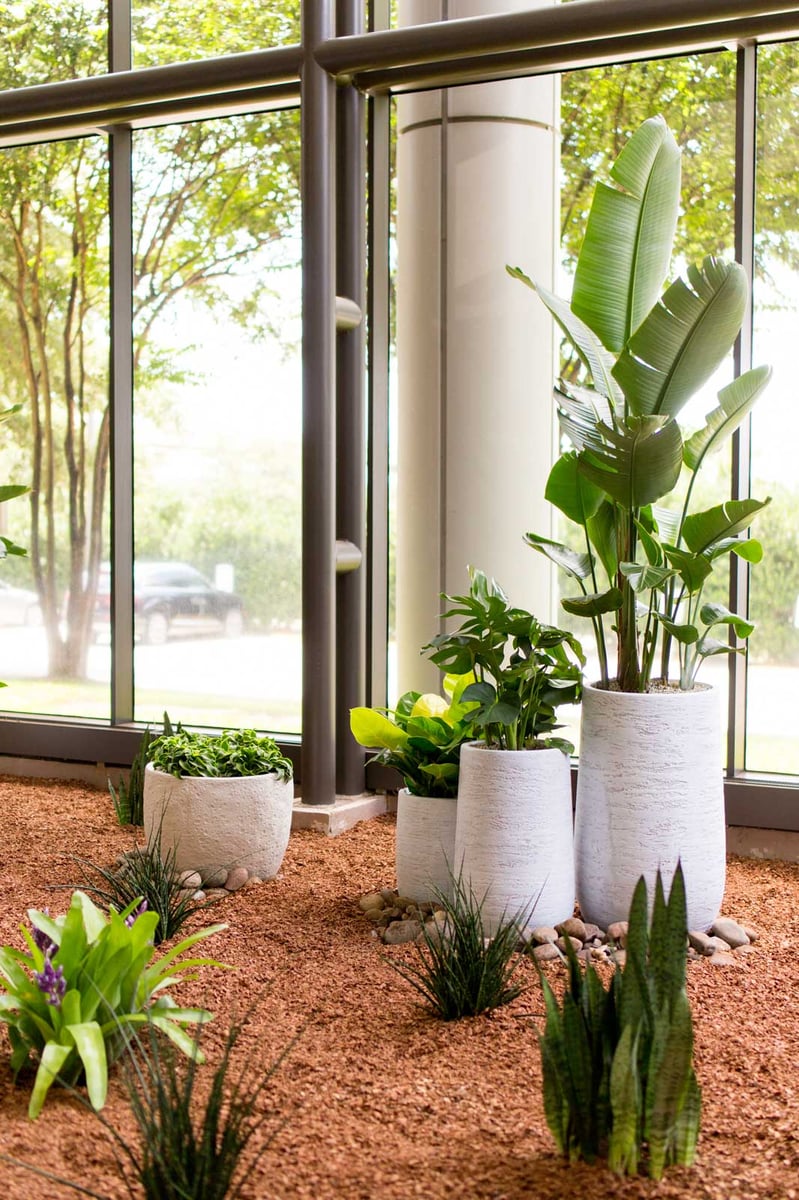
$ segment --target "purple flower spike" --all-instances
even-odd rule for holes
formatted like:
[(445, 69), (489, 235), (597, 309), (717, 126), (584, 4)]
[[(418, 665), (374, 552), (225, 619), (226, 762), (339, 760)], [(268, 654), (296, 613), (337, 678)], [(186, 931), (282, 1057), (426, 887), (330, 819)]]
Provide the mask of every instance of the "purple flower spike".
[(34, 973), (34, 979), (38, 987), (45, 995), (48, 1003), (56, 1008), (60, 1008), (62, 1000), (65, 994), (67, 985), (63, 973), (63, 966), (54, 967), (48, 958), (45, 963), (43, 971), (39, 973)]
[(147, 911), (148, 906), (146, 899), (142, 899), (141, 904), (125, 918), (125, 924), (130, 928), (132, 927), (138, 917)]

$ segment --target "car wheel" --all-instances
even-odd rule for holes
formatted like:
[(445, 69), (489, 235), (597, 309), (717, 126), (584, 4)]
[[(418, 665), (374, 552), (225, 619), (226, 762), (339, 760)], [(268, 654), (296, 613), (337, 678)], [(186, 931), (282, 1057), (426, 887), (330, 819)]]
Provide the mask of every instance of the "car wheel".
[(243, 631), (243, 618), (241, 610), (237, 608), (232, 608), (226, 614), (224, 620), (224, 633), (226, 637), (236, 638), (241, 636)]
[(154, 645), (162, 645), (168, 640), (169, 626), (169, 622), (166, 614), (160, 611), (156, 611), (149, 615), (147, 619), (145, 631), (145, 640), (147, 644)]

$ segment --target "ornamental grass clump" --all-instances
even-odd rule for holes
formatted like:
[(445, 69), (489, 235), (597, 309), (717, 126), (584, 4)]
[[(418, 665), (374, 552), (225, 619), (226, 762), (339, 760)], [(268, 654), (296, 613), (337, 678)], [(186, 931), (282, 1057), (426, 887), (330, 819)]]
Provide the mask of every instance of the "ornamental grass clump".
[(436, 908), (444, 913), (444, 923), (433, 928), (423, 927), (423, 946), (414, 943), (419, 961), (412, 963), (389, 960), (391, 964), (420, 994), (435, 1016), (447, 1021), (489, 1012), (514, 1000), (523, 990), (523, 985), (512, 979), (522, 961), (518, 951), (527, 914), (500, 921), (495, 933), (489, 938), (483, 918), (483, 902), (477, 899), (472, 889), (459, 877), (453, 877), (451, 898), (441, 891), (436, 891)]
[(651, 924), (647, 921), (647, 890), (643, 876), (636, 886), (630, 910), (624, 971), (616, 970), (606, 991), (590, 963), (583, 974), (573, 949), (567, 945), (569, 979), (561, 1008), (546, 978), (541, 974), (547, 1020), (541, 1042), (544, 1106), (547, 1123), (561, 1153), (572, 1161), (607, 1156), (609, 1167), (620, 1174), (636, 1174), (642, 1167), (657, 1181), (669, 1165), (690, 1165), (694, 1159), (701, 1118), (701, 1094), (692, 1063), (693, 1041), (692, 1019), (685, 987), (686, 941), (686, 905), (682, 868), (678, 865), (667, 902), (658, 871)]
[(133, 759), (128, 782), (123, 779), (119, 780), (116, 790), (109, 780), (108, 788), (119, 824), (144, 825), (144, 788), (145, 768), (150, 759), (150, 748), (158, 736), (172, 736), (176, 732), (180, 733), (183, 729), (179, 722), (174, 729), (166, 711), (163, 715), (162, 735), (155, 735), (147, 725), (142, 735), (136, 755)]
[(153, 942), (157, 945), (174, 937), (190, 917), (214, 901), (194, 900), (192, 891), (186, 888), (177, 865), (176, 847), (163, 848), (159, 824), (146, 846), (136, 846), (126, 855), (122, 864), (115, 868), (108, 868), (84, 858), (76, 857), (75, 861), (83, 877), (83, 887), (106, 911), (126, 909), (132, 904), (143, 903), (145, 911), (157, 914), (159, 919), (153, 934)]
[(8, 946), (0, 947), (0, 1018), (7, 1026), (11, 1048), (11, 1066), (15, 1079), (29, 1066), (36, 1070), (28, 1111), (32, 1119), (38, 1116), (54, 1081), (74, 1085), (85, 1080), (90, 1104), (98, 1111), (106, 1101), (108, 1066), (122, 1051), (131, 1027), (148, 1022), (190, 1057), (199, 1053), (185, 1026), (211, 1017), (204, 1009), (178, 1007), (165, 989), (182, 978), (195, 978), (195, 968), (202, 965), (222, 966), (211, 958), (186, 957), (186, 952), (201, 940), (227, 927), (221, 923), (195, 932), (153, 962), (153, 940), (159, 914), (142, 910), (140, 896), (120, 912), (102, 913), (85, 893), (76, 890), (66, 914), (53, 919), (45, 912), (32, 909), (27, 912), (32, 929), (20, 926), (28, 951)]

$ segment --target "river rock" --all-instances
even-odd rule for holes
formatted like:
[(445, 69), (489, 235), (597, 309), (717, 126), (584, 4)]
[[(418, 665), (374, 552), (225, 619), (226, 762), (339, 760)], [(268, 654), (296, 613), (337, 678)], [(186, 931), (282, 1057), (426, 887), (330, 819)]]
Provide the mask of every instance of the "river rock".
[(573, 916), (556, 926), (559, 934), (576, 939), (582, 944), (587, 940), (586, 926), (580, 918)]
[(529, 936), (529, 940), (536, 945), (551, 944), (556, 943), (559, 935), (558, 930), (553, 927), (547, 926), (540, 926), (533, 929)]
[(625, 944), (628, 931), (628, 921), (619, 921), (609, 924), (607, 931), (607, 937), (623, 947)]
[(229, 892), (235, 892), (245, 885), (249, 877), (249, 873), (246, 867), (241, 866), (237, 866), (230, 869), (225, 880), (225, 889)]
[(384, 942), (389, 945), (398, 945), (408, 943), (416, 940), (422, 932), (422, 924), (417, 920), (399, 920), (385, 929)]
[(533, 958), (537, 962), (545, 962), (558, 960), (562, 957), (558, 949), (554, 943), (548, 942), (544, 942), (534, 946), (532, 953)]
[(750, 938), (743, 928), (730, 918), (718, 917), (711, 927), (711, 934), (723, 939), (731, 949), (750, 944)]

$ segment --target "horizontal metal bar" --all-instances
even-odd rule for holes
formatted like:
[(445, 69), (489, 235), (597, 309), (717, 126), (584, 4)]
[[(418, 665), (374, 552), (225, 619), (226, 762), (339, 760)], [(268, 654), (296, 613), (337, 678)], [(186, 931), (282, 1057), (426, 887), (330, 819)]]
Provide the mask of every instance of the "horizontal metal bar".
[(293, 45), (224, 57), (100, 75), (87, 78), (0, 91), (0, 136), (17, 124), (81, 119), (101, 124), (146, 105), (151, 112), (179, 102), (208, 100), (218, 93), (244, 94), (251, 90), (277, 85), (298, 85), (302, 52), (300, 46)]
[(706, 26), (685, 28), (673, 31), (667, 37), (661, 31), (588, 41), (577, 40), (567, 45), (491, 53), (385, 69), (358, 71), (347, 77), (364, 93), (378, 95), (494, 81), (518, 76), (560, 72), (577, 68), (582, 69), (637, 60), (646, 57), (666, 57), (682, 54), (719, 50), (757, 39), (799, 36), (799, 11), (772, 17), (747, 18)]
[(315, 49), (315, 58), (326, 70), (343, 78), (379, 67), (388, 68), (441, 61), (463, 56), (549, 47), (562, 47), (572, 43), (658, 32), (667, 43), (669, 34), (684, 27), (711, 27), (714, 23), (792, 13), (799, 24), (799, 8), (782, 0), (705, 0), (698, 6), (695, 0), (650, 0), (643, 6), (639, 0), (578, 0), (569, 4), (494, 15), (418, 25), (357, 36), (329, 39)]

